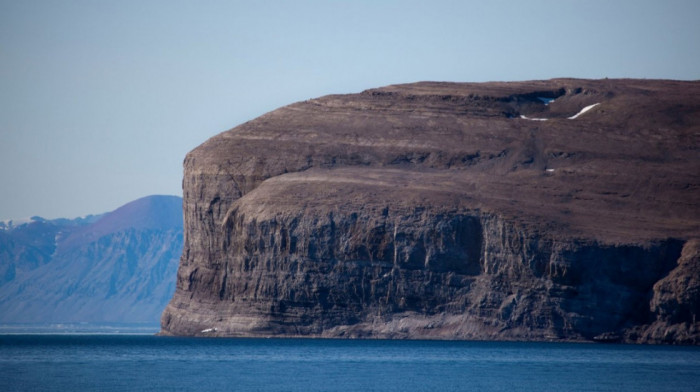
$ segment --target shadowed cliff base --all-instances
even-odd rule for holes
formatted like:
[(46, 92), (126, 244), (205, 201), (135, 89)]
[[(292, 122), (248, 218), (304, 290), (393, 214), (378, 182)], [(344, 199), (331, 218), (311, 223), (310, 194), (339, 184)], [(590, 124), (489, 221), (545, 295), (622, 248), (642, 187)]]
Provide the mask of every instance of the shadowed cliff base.
[(210, 336), (297, 336), (320, 337), (613, 341), (700, 344), (700, 245), (700, 83), (656, 80), (558, 80), (503, 83), (421, 83), (383, 87), (356, 94), (328, 96), (286, 106), (216, 136), (189, 153), (185, 159), (184, 188), (185, 243), (175, 293), (162, 318), (162, 334)]

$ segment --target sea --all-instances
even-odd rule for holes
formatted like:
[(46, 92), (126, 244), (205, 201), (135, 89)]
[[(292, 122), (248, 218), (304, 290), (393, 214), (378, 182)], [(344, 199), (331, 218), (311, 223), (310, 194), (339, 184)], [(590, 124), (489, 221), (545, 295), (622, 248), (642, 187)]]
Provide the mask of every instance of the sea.
[(102, 334), (80, 334), (36, 335), (0, 335), (0, 391), (288, 391), (292, 392), (337, 391), (529, 391), (655, 391), (700, 391), (700, 347), (548, 343), (447, 341), (281, 339), (231, 339), (162, 337), (150, 335)]

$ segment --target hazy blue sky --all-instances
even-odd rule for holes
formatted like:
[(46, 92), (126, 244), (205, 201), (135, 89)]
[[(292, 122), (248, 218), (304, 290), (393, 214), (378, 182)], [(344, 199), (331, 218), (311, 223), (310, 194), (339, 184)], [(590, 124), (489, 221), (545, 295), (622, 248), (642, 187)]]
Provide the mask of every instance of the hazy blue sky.
[(182, 161), (186, 153), (213, 135), (288, 103), (332, 93), (351, 93), (383, 85), (427, 80), (468, 81), (548, 79), (555, 77), (603, 78), (612, 77), (700, 79), (700, 1), (521, 0), (505, 1), (302, 1), (70, 1), (0, 0), (0, 219), (40, 215), (48, 218), (67, 217), (110, 211), (127, 202), (149, 194), (181, 194)]

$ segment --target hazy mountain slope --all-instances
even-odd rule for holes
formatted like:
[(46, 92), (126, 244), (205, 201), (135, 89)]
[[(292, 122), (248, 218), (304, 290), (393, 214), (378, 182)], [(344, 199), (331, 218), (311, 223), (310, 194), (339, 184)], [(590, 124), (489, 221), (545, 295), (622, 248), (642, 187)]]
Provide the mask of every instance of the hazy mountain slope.
[(56, 249), (57, 244), (61, 238), (69, 235), (84, 226), (96, 221), (100, 217), (92, 215), (84, 218), (47, 220), (39, 217), (33, 217), (21, 223), (10, 221), (10, 225), (0, 225), (0, 286), (19, 277), (28, 272), (50, 261)]
[[(174, 277), (182, 245), (182, 221), (181, 198), (172, 196), (149, 196), (127, 204), (89, 224), (32, 228), (34, 236), (12, 230), (4, 233), (2, 247), (2, 266), (15, 260), (35, 266), (0, 286), (0, 323), (56, 323), (79, 322), (102, 323), (154, 323), (174, 290)], [(20, 233), (25, 243), (33, 241), (37, 246), (18, 253), (12, 244), (19, 241)]]

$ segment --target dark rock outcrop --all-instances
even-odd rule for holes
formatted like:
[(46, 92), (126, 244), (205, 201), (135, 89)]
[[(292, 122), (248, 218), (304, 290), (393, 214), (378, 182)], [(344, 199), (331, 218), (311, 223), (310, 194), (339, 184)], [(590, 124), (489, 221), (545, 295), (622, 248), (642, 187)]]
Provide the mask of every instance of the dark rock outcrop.
[(698, 304), (700, 210), (700, 82), (636, 80), (560, 80), (478, 84), (422, 83), (384, 87), (352, 95), (328, 96), (283, 107), (212, 138), (186, 156), (184, 179), (185, 242), (174, 296), (162, 316), (162, 333), (175, 335), (562, 340), (699, 343)]
[(89, 220), (38, 220), (0, 233), (0, 265), (6, 272), (6, 280), (0, 287), (0, 324), (16, 324), (84, 323), (99, 324), (131, 324), (154, 325), (173, 292), (178, 258), (182, 250), (182, 199), (174, 196), (149, 196), (129, 203), (114, 211)]

